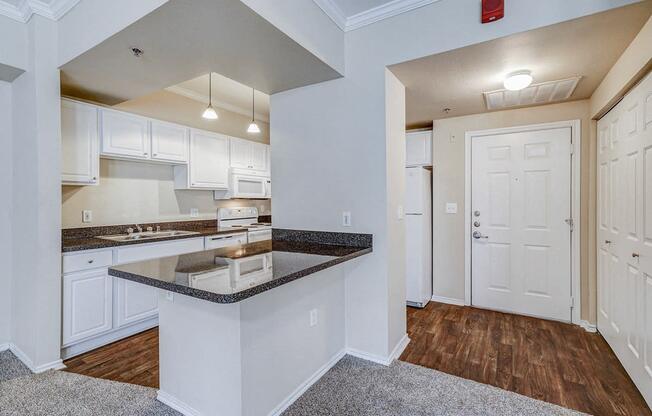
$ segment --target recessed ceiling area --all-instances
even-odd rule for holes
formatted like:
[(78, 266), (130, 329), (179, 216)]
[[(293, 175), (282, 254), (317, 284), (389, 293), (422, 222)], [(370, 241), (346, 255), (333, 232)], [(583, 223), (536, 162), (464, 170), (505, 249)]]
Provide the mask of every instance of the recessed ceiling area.
[[(524, 69), (530, 70), (534, 79), (534, 84), (538, 84), (582, 76), (571, 96), (556, 102), (586, 99), (590, 97), (606, 74), (652, 14), (652, 0), (631, 5), (522, 33), (391, 66), (391, 70), (406, 87), (406, 121), (409, 128), (427, 125), (433, 120), (485, 112), (489, 111), (483, 93), (502, 89), (505, 76), (512, 72)], [(535, 102), (520, 106), (546, 104)], [(444, 112), (444, 108), (450, 108), (450, 112)]]
[[(228, 110), (251, 118), (252, 104), (252, 88), (228, 78), (220, 74), (212, 73), (212, 102), (214, 106)], [(207, 74), (198, 77), (167, 88), (167, 91), (195, 100), (204, 104), (208, 104), (209, 100), (208, 92), (209, 80), (209, 75)], [(255, 91), (255, 109), (256, 119), (269, 122), (269, 105), (270, 99), (269, 95), (259, 91)]]
[[(109, 105), (113, 105), (152, 93), (211, 72), (215, 72), (267, 94), (271, 94), (340, 77), (339, 73), (239, 1), (225, 0), (177, 0), (168, 2), (97, 46), (61, 67), (62, 94)], [(135, 46), (144, 52), (138, 58), (131, 52)]]

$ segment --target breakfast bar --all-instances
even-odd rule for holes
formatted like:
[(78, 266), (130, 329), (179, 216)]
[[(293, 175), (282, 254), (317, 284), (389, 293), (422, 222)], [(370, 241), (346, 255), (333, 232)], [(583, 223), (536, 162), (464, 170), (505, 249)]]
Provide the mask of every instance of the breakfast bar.
[(186, 415), (265, 415), (281, 412), (313, 381), (340, 358), (345, 344), (345, 288), (343, 264), (372, 251), (372, 235), (284, 230), (274, 229), (272, 240), (138, 262), (111, 267), (108, 274), (116, 277), (159, 288), (160, 380), (159, 400)]

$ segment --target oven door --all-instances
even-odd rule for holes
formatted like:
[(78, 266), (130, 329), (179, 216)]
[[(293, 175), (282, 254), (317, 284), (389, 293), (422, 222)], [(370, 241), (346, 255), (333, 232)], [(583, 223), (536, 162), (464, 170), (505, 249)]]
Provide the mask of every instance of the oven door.
[(266, 178), (262, 177), (244, 175), (234, 174), (231, 181), (232, 191), (232, 198), (266, 198)]

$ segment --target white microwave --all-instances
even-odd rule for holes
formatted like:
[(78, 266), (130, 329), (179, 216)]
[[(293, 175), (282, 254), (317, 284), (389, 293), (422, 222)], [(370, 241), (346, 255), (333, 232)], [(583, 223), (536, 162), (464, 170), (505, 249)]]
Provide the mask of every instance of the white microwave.
[(231, 198), (267, 198), (267, 193), (266, 188), (267, 182), (267, 178), (258, 176), (235, 174), (231, 175), (231, 185), (230, 194)]

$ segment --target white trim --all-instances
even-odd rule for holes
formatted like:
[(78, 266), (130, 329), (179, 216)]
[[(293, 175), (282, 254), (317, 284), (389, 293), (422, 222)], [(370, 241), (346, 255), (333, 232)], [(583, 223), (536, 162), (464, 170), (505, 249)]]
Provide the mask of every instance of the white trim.
[(280, 415), (293, 403), (300, 397), (315, 383), (347, 354), (345, 349), (344, 349), (337, 353), (326, 363), (321, 367), (299, 386), (268, 414), (272, 416)]
[(55, 360), (54, 361), (36, 366), (33, 362), (19, 347), (12, 343), (3, 344), (1, 348), (0, 346), (0, 351), (3, 351), (2, 347), (9, 350), (24, 364), (29, 368), (31, 372), (36, 374), (44, 372), (50, 370), (58, 370), (66, 368), (61, 359)]
[(421, 7), (429, 5), (440, 0), (393, 0), (383, 4), (347, 17), (334, 0), (313, 0), (324, 12), (339, 28), (345, 32), (351, 31), (371, 24)]
[[(166, 87), (165, 90), (208, 105), (209, 100), (208, 96), (186, 88), (174, 85), (176, 86)], [(251, 113), (250, 109), (246, 109), (223, 101), (217, 100), (213, 97), (211, 100), (214, 107), (216, 107), (242, 115), (249, 117), (251, 117)], [(260, 121), (269, 122), (269, 117), (268, 115), (255, 112), (255, 118)]]
[(41, 0), (22, 0), (17, 6), (4, 1), (0, 0), (0, 14), (20, 22), (27, 23), (34, 14), (56, 21), (62, 17), (77, 4), (81, 0), (54, 0), (49, 4)]
[(432, 296), (431, 300), (435, 302), (460, 306), (465, 306), (466, 304), (465, 300), (461, 299), (452, 298), (441, 296), (436, 295), (432, 295)]
[(396, 359), (401, 355), (411, 340), (410, 339), (406, 333), (397, 344), (392, 351), (388, 357), (372, 354), (359, 350), (352, 348), (346, 348), (346, 354), (369, 361), (377, 363), (386, 366), (388, 366)]
[(4, 344), (0, 344), (0, 352), (2, 352), (10, 349), (10, 343), (2, 343)]
[(576, 324), (581, 327), (586, 331), (592, 333), (596, 333), (597, 331), (597, 326), (594, 324), (592, 324), (585, 320), (581, 320)]
[(573, 149), (571, 160), (571, 206), (574, 229), (571, 235), (571, 295), (575, 302), (571, 312), (571, 323), (579, 324), (581, 320), (580, 316), (581, 306), (580, 277), (580, 244), (581, 228), (580, 213), (581, 181), (580, 175), (581, 153), (581, 120), (568, 120), (556, 122), (474, 131), (466, 131), (465, 136), (465, 198), (464, 202), (465, 228), (465, 301), (466, 305), (472, 305), (471, 292), (471, 209), (471, 142), (473, 138), (492, 135), (542, 130), (567, 127), (571, 128), (571, 138)]
[(192, 407), (183, 402), (179, 400), (173, 396), (159, 389), (157, 395), (157, 400), (171, 408), (177, 411), (186, 416), (201, 416), (201, 413)]

